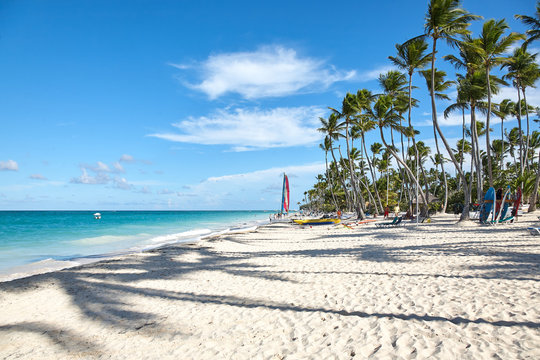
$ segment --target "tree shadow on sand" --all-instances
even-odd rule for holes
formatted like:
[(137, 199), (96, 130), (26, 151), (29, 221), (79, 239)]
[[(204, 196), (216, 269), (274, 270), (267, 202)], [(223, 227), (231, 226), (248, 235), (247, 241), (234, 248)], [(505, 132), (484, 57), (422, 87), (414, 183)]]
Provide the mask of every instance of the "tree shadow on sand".
[[(165, 327), (166, 319), (156, 312), (139, 312), (131, 305), (140, 298), (159, 299), (206, 304), (222, 304), (238, 307), (300, 312), (317, 312), (350, 317), (371, 318), (390, 318), (408, 321), (444, 321), (456, 324), (476, 323), (497, 326), (517, 326), (538, 329), (539, 323), (524, 321), (489, 321), (485, 319), (450, 318), (420, 314), (374, 313), (319, 307), (310, 307), (232, 296), (210, 295), (151, 288), (151, 280), (178, 279), (200, 271), (221, 271), (235, 276), (288, 282), (295, 285), (293, 278), (285, 273), (274, 272), (252, 263), (247, 259), (274, 257), (353, 257), (360, 261), (391, 262), (395, 263), (417, 261), (410, 256), (481, 256), (490, 257), (490, 265), (469, 269), (475, 271), (474, 277), (538, 281), (540, 256), (534, 252), (526, 253), (509, 248), (490, 246), (502, 242), (494, 241), (492, 245), (487, 241), (455, 241), (425, 245), (401, 245), (384, 246), (380, 244), (366, 244), (348, 248), (315, 249), (284, 251), (221, 252), (206, 246), (175, 246), (154, 250), (138, 256), (131, 256), (118, 260), (112, 259), (89, 265), (12, 281), (0, 284), (0, 292), (20, 293), (53, 283), (64, 291), (87, 318), (112, 326), (122, 331), (158, 331), (162, 333), (178, 333), (177, 329)], [(57, 336), (59, 330), (37, 322), (22, 322), (17, 324), (1, 324), (0, 331), (22, 331), (38, 333), (51, 338)], [(67, 334), (55, 342), (69, 351), (79, 351), (86, 348), (96, 350), (96, 346), (86, 341), (78, 334)]]

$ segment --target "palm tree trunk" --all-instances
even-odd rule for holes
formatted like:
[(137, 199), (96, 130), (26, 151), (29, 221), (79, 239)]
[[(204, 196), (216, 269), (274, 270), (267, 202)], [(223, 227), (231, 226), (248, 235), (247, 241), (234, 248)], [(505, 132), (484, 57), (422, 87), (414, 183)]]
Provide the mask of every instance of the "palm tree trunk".
[(423, 203), (426, 205), (423, 210), (422, 213), (423, 216), (427, 216), (427, 204), (426, 197), (424, 193), (419, 186), (419, 182), (405, 162), (404, 162), (392, 148), (393, 147), (389, 147), (385, 140), (382, 125), (381, 127), (379, 123), (379, 128), (382, 141), (385, 146), (399, 163), (400, 163), (407, 172), (411, 178), (415, 181), (417, 187), (418, 187)]
[(538, 193), (538, 190), (540, 182), (540, 151), (539, 154), (539, 160), (535, 184), (532, 194), (530, 198), (528, 212), (534, 212), (536, 209), (536, 205)]
[[(524, 168), (523, 158), (523, 138), (522, 134), (521, 113), (522, 115), (521, 106), (521, 97), (519, 84), (517, 84), (518, 94), (518, 112), (517, 116), (518, 122), (519, 135), (520, 149), (520, 157), (519, 155), (520, 161), (520, 175), (523, 179)], [(523, 190), (523, 182), (522, 180), (521, 187)]]
[(332, 144), (331, 147), (331, 152), (333, 160), (336, 165), (336, 169), (338, 173), (340, 182), (341, 182), (344, 191), (346, 203), (349, 204), (349, 196), (347, 188), (344, 180), (342, 175), (339, 170), (339, 165), (335, 157), (335, 153), (334, 155)]
[(483, 186), (482, 171), (482, 165), (480, 157), (480, 151), (478, 135), (477, 129), (476, 116), (475, 112), (476, 106), (474, 103), (471, 103), (471, 130), (472, 142), (474, 142), (474, 149), (473, 153), (475, 157), (476, 178), (477, 198), (477, 202), (481, 204), (483, 197), (482, 190)]
[[(440, 167), (441, 165), (441, 173), (445, 175), (445, 171), (444, 166), (442, 154), (440, 153), (437, 136), (436, 130), (434, 126), (433, 125), (434, 137), (436, 146), (436, 150), (439, 158), (441, 162)], [(445, 177), (444, 175), (444, 180), (445, 198), (443, 207), (442, 212), (445, 213), (446, 211), (448, 195), (448, 189), (446, 179), (446, 175)], [(437, 162), (436, 167), (438, 170), (438, 164)]]
[(350, 119), (346, 118), (346, 137), (347, 153), (350, 171), (351, 185), (352, 183), (354, 198), (353, 196), (354, 202), (354, 207), (356, 211), (358, 218), (362, 220), (366, 218), (362, 208), (363, 204), (363, 198), (362, 194), (358, 190), (356, 185), (354, 169), (351, 158), (350, 154), (349, 137), (349, 120)]
[(433, 43), (431, 63), (431, 86), (430, 90), (432, 110), (432, 119), (435, 126), (441, 138), (452, 161), (464, 183), (464, 192), (465, 202), (463, 211), (460, 218), (460, 221), (464, 220), (469, 219), (469, 202), (467, 201), (468, 195), (468, 188), (465, 176), (461, 170), (451, 148), (443, 134), (439, 126), (437, 118), (434, 89), (435, 89), (435, 66), (436, 42), (436, 38), (433, 38)]
[(527, 169), (529, 169), (528, 163), (527, 158), (528, 160), (529, 144), (529, 137), (530, 133), (529, 124), (529, 114), (526, 97), (525, 91), (525, 87), (522, 88), (524, 102), (525, 108), (526, 118), (527, 122), (526, 126), (527, 130), (526, 137), (526, 142), (524, 158), (524, 162), (527, 166)]
[(380, 207), (381, 212), (378, 212), (377, 206), (375, 206), (377, 213), (382, 213), (384, 208), (383, 208), (377, 186), (377, 180), (375, 172), (373, 168), (372, 163), (369, 156), (368, 155), (365, 140), (364, 134), (362, 132), (362, 142), (370, 170), (372, 176), (373, 184), (375, 191)]
[[(462, 108), (462, 146), (461, 150), (460, 167), (461, 171), (463, 171), (463, 164), (465, 153), (464, 155), (465, 139), (465, 132), (466, 128), (465, 121), (465, 117), (464, 108)], [(460, 176), (459, 178), (459, 188), (461, 188), (462, 182), (462, 180)]]
[(486, 148), (488, 167), (488, 178), (490, 187), (493, 187), (493, 176), (492, 172), (491, 151), (491, 145), (489, 133), (490, 133), (490, 126), (491, 104), (491, 99), (490, 76), (490, 70), (488, 65), (486, 68), (487, 87), (488, 103), (488, 109), (486, 119)]
[(504, 170), (504, 117), (501, 117), (501, 166), (501, 170)]
[(330, 190), (332, 198), (336, 211), (338, 210), (338, 207), (334, 192), (332, 179), (331, 178), (328, 166), (327, 156), (328, 152), (329, 151), (325, 151), (325, 162), (327, 181), (330, 186)]

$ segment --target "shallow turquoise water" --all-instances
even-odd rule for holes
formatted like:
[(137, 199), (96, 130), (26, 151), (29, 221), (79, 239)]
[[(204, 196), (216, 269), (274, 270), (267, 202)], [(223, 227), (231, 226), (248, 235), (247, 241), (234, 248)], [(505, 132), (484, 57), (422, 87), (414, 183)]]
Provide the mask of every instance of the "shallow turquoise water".
[(170, 243), (190, 240), (232, 227), (246, 227), (266, 222), (270, 212), (258, 211), (103, 211), (101, 220), (96, 220), (91, 211), (0, 211), (0, 273), (10, 268), (47, 259), (60, 260), (71, 260), (76, 258), (130, 251), (138, 251)]

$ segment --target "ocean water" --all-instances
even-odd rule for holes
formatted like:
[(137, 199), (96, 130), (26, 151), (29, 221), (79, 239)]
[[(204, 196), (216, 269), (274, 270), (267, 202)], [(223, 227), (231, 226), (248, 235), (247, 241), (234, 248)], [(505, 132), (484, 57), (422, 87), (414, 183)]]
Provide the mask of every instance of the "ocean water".
[(47, 264), (47, 262), (70, 262), (76, 264), (78, 260), (92, 258), (97, 259), (124, 253), (137, 252), (154, 248), (168, 244), (195, 240), (221, 232), (225, 232), (240, 228), (247, 228), (268, 222), (270, 211), (103, 211), (99, 220), (95, 219), (92, 211), (0, 211), (0, 274), (8, 274), (16, 268), (18, 272), (24, 266), (34, 264)]

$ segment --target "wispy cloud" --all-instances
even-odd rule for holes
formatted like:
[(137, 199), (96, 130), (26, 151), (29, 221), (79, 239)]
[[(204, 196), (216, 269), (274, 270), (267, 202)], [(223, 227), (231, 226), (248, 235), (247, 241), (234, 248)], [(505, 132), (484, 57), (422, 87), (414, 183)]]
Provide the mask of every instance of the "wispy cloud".
[(47, 178), (40, 174), (33, 174), (28, 178), (32, 179), (37, 180), (47, 180)]
[[(341, 71), (319, 59), (299, 56), (295, 50), (285, 48), (281, 46), (266, 46), (252, 52), (244, 52), (226, 53), (209, 56), (205, 61), (195, 66), (199, 71), (202, 78), (199, 83), (191, 84), (185, 84), (189, 87), (204, 92), (212, 100), (228, 93), (236, 93), (247, 99), (252, 99), (268, 97), (279, 97), (299, 93), (323, 92), (335, 82), (350, 80), (356, 76), (356, 71)], [(170, 64), (178, 69), (185, 70), (193, 67), (180, 64)]]
[(111, 178), (106, 174), (102, 172), (97, 173), (93, 175), (88, 174), (88, 172), (87, 168), (83, 167), (81, 167), (82, 174), (78, 177), (72, 178), (69, 182), (76, 184), (106, 184), (110, 182)]
[[(302, 191), (313, 184), (316, 175), (324, 172), (325, 164), (321, 162), (264, 169), (248, 172), (210, 177), (198, 183), (183, 187), (183, 191), (175, 193), (173, 200), (174, 204), (190, 207), (197, 206), (201, 208), (243, 208), (254, 201), (261, 201), (270, 207), (278, 204), (281, 192), (282, 176), (284, 172), (290, 177), (291, 198), (300, 200)], [(268, 204), (261, 196), (267, 196), (272, 200)]]
[(130, 163), (135, 161), (134, 157), (130, 155), (126, 154), (123, 154), (119, 160), (119, 162), (125, 162)]
[(18, 171), (18, 165), (16, 161), (12, 160), (8, 160), (6, 161), (0, 161), (0, 171)]
[(325, 171), (325, 163), (314, 163), (310, 164), (296, 166), (278, 167), (245, 173), (236, 174), (214, 177), (210, 177), (201, 183), (214, 183), (229, 182), (246, 184), (247, 183), (258, 183), (265, 179), (279, 177), (284, 173), (287, 173), (290, 178), (298, 177), (305, 174), (318, 173)]
[(378, 79), (380, 75), (392, 70), (396, 70), (398, 69), (394, 66), (389, 65), (386, 65), (379, 67), (372, 70), (365, 71), (359, 74), (357, 80), (363, 82), (371, 81), (374, 80)]
[(321, 134), (316, 131), (319, 124), (318, 118), (324, 115), (327, 110), (315, 106), (309, 107), (262, 109), (246, 109), (238, 108), (233, 110), (225, 109), (218, 110), (211, 115), (196, 118), (192, 117), (172, 125), (180, 130), (180, 134), (174, 132), (150, 134), (151, 136), (171, 141), (209, 145), (231, 145), (233, 151), (241, 151), (282, 147), (299, 146), (312, 144), (320, 140)]
[(113, 187), (123, 190), (129, 190), (133, 189), (133, 185), (129, 183), (128, 182), (125, 178), (114, 178), (113, 180), (112, 178)]
[[(504, 99), (510, 99), (515, 102), (519, 101), (518, 100), (517, 91), (514, 87), (501, 87), (498, 92), (498, 93), (493, 96), (493, 101), (497, 103), (502, 101)], [(527, 102), (529, 105), (536, 106), (540, 106), (540, 89), (531, 87), (526, 89)], [(524, 98), (521, 96), (522, 100)]]

